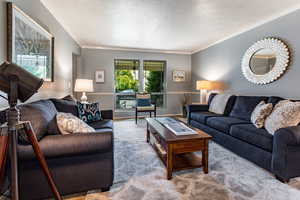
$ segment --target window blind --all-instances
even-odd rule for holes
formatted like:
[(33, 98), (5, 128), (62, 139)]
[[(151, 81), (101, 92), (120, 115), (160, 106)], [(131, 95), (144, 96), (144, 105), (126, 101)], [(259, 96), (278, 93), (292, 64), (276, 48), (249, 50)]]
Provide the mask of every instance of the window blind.
[(139, 60), (129, 60), (115, 59), (115, 70), (138, 70), (139, 68)]
[(165, 66), (166, 62), (164, 61), (144, 61), (144, 70), (149, 71), (159, 71), (163, 72), (165, 70)]

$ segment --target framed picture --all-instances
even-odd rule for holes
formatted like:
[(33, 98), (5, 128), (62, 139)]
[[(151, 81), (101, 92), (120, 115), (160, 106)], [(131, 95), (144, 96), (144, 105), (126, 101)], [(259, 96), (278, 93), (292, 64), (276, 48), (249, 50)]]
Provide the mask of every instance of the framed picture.
[(176, 82), (182, 82), (186, 81), (186, 75), (185, 71), (181, 70), (174, 70), (173, 73), (173, 81)]
[(54, 38), (52, 35), (36, 22), (21, 10), (13, 4), (9, 2), (7, 5), (7, 25), (8, 29), (7, 46), (8, 61), (15, 63), (22, 67), (36, 76), (40, 78), (44, 79), (44, 81), (54, 81), (53, 76), (54, 61), (53, 57), (54, 53)]
[(95, 82), (98, 83), (104, 83), (105, 79), (105, 74), (104, 70), (99, 70), (95, 72)]

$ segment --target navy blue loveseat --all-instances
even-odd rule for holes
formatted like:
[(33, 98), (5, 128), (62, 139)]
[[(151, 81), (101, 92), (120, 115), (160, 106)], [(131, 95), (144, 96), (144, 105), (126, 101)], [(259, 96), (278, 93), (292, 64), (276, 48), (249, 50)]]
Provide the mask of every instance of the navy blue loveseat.
[(258, 129), (250, 121), (251, 114), (257, 104), (263, 100), (274, 105), (283, 99), (279, 97), (251, 96), (231, 96), (227, 103), (225, 110), (224, 115), (215, 114), (208, 111), (209, 109), (209, 105), (216, 94), (211, 94), (208, 101), (208, 105), (191, 105), (187, 106), (188, 114), (188, 123), (193, 126), (202, 130), (213, 136), (213, 141), (232, 151), (238, 155), (251, 161), (263, 168), (270, 171), (282, 182), (288, 182), (290, 178), (300, 176), (300, 126), (284, 128), (277, 130), (274, 135), (270, 134), (264, 129)]

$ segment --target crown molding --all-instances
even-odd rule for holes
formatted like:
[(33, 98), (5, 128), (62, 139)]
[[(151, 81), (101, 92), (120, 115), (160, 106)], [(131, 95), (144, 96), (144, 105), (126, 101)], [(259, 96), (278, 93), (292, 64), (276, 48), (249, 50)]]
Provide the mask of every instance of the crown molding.
[(289, 9), (280, 13), (279, 15), (273, 16), (270, 17), (266, 19), (256, 23), (253, 25), (243, 29), (242, 30), (228, 36), (225, 36), (221, 39), (208, 45), (192, 51), (191, 55), (204, 50), (208, 48), (223, 42), (227, 40), (235, 37), (251, 30), (268, 23), (287, 15), (294, 12), (298, 10), (300, 10), (300, 4), (299, 7)]
[(86, 49), (99, 49), (106, 50), (123, 51), (128, 51), (139, 52), (156, 53), (173, 54), (180, 54), (191, 55), (192, 53), (192, 51), (185, 51), (169, 50), (151, 49), (138, 48), (134, 48), (116, 47), (98, 46), (96, 46), (82, 45), (81, 48)]

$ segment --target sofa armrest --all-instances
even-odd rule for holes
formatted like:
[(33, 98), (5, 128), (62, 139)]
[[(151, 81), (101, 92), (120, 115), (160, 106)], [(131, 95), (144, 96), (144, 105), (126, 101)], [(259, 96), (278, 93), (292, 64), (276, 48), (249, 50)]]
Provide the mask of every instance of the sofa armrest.
[(282, 128), (276, 131), (274, 135), (273, 143), (272, 162), (272, 170), (276, 175), (285, 180), (300, 175), (300, 126), (291, 126), (293, 127)]
[(187, 105), (186, 108), (187, 108), (187, 112), (191, 112), (204, 111), (208, 111), (209, 107), (210, 106), (205, 104), (203, 105)]
[(201, 111), (206, 112), (209, 110), (209, 105), (203, 104), (205, 105), (188, 105), (186, 106), (187, 114), (188, 124), (190, 124), (190, 117), (192, 112), (197, 112)]
[(111, 110), (101, 110), (101, 117), (104, 119), (109, 119), (113, 120), (113, 111)]

